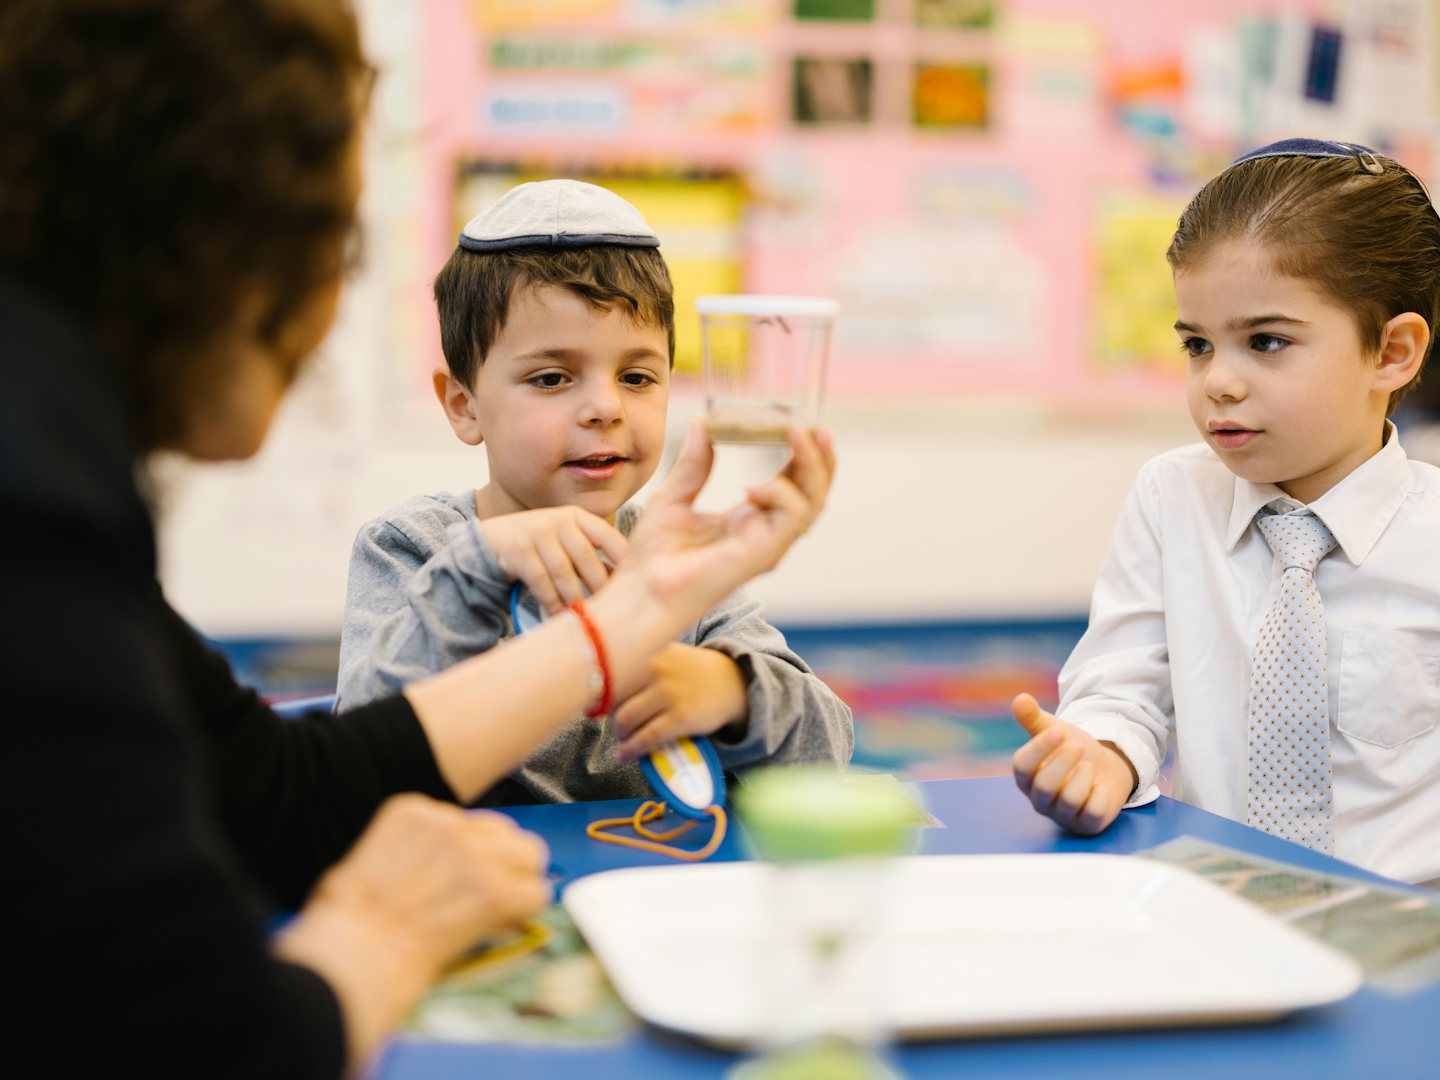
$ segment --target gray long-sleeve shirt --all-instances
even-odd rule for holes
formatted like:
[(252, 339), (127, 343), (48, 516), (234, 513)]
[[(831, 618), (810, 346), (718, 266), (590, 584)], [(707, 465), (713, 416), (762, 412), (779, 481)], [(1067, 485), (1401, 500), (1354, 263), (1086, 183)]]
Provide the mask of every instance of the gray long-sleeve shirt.
[[(398, 692), (405, 684), (487, 650), (512, 633), (507, 603), (513, 580), (501, 571), (480, 527), (472, 492), (414, 497), (361, 527), (352, 549), (340, 657), (337, 711)], [(741, 590), (707, 613), (680, 641), (718, 650), (735, 659), (746, 681), (750, 723), (742, 741), (711, 739), (727, 772), (762, 763), (825, 762), (846, 765), (854, 746), (851, 711), (787, 645), (783, 635), (764, 620), (760, 604)], [(552, 802), (645, 797), (653, 794), (638, 765), (615, 761), (616, 738), (611, 722), (595, 723), (576, 718), (533, 755), (510, 779), (524, 790), (523, 797)], [(628, 536), (639, 512), (627, 504), (616, 515), (615, 527)]]

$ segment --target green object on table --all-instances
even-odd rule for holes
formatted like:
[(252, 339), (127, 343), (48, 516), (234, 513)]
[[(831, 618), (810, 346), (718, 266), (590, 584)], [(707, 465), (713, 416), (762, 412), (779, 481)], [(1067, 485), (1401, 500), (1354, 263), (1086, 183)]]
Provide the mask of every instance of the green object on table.
[(743, 1062), (727, 1074), (727, 1080), (896, 1080), (897, 1074), (885, 1065), (872, 1053), (841, 1041), (827, 1040), (793, 1050)]
[(916, 802), (913, 795), (899, 783), (876, 783), (877, 778), (847, 775), (827, 767), (792, 766), (761, 769), (750, 772), (734, 798), (739, 817), (758, 856), (769, 861), (784, 862), (895, 855), (908, 850), (916, 823)]

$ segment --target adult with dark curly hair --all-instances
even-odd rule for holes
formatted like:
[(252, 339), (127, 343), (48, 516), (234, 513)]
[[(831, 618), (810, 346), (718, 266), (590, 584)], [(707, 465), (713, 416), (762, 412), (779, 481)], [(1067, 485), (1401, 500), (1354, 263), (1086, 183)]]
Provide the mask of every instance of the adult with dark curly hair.
[[(134, 479), (147, 454), (164, 447), (204, 460), (246, 458), (260, 446), (279, 401), (332, 319), (356, 212), (359, 130), (371, 75), (343, 0), (6, 0), (0, 11), (0, 482), (6, 528), (0, 531), (0, 686), (7, 697), (1, 791), (7, 885), (0, 895), (8, 1005), (1, 1021), (7, 1075), (334, 1076), (361, 1069), (445, 961), (470, 944), (525, 917), (547, 900), (544, 845), (502, 816), (461, 811), (577, 713), (620, 699), (652, 653), (744, 580), (773, 565), (822, 508), (834, 463), (829, 437), (792, 432), (790, 465), (726, 516), (701, 515), (690, 506), (709, 469), (709, 448), (695, 434), (608, 583), (577, 611), (334, 723), (322, 715), (284, 723), (244, 689), (167, 604), (156, 581), (152, 520)], [(266, 929), (279, 910), (299, 912), (277, 935)]]

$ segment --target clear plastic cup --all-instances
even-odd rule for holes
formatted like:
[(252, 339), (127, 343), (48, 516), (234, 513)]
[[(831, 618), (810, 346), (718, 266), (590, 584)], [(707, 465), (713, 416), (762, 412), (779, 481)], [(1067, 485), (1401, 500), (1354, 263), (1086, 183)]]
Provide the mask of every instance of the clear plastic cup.
[(712, 442), (785, 443), (787, 429), (794, 425), (813, 427), (820, 423), (832, 326), (840, 305), (835, 300), (823, 298), (752, 295), (701, 296), (695, 303), (701, 322), (706, 425)]

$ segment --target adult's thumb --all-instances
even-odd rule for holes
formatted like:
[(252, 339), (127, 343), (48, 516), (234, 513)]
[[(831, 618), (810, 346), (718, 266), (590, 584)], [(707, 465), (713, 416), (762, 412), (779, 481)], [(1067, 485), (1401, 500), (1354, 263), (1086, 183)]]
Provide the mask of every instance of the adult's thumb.
[(706, 436), (703, 423), (697, 419), (691, 424), (685, 445), (670, 472), (651, 500), (652, 507), (658, 502), (678, 502), (689, 506), (707, 481), (713, 459), (713, 451)]

